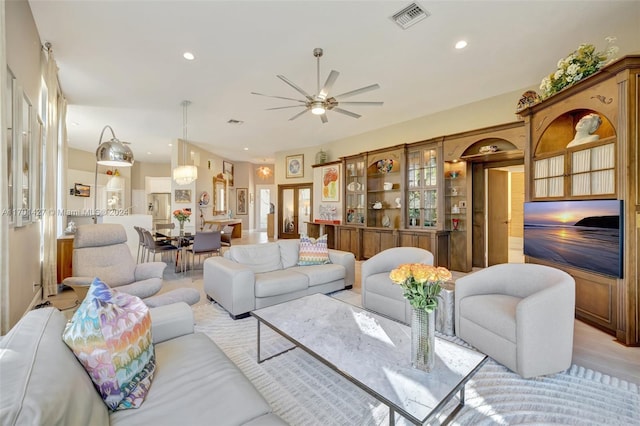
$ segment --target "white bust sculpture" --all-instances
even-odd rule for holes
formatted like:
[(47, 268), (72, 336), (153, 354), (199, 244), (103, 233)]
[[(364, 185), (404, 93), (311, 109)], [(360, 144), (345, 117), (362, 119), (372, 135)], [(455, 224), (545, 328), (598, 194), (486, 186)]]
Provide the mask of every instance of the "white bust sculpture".
[(571, 147), (590, 142), (595, 141), (599, 139), (599, 135), (593, 133), (598, 129), (602, 122), (602, 120), (598, 114), (590, 113), (581, 118), (578, 122), (575, 128), (577, 130), (573, 140), (568, 143), (567, 147)]

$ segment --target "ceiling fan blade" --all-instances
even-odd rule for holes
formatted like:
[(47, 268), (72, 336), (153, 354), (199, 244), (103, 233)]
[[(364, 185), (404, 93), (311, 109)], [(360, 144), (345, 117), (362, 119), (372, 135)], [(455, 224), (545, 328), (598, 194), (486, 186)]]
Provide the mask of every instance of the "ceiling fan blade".
[(339, 72), (334, 70), (332, 70), (329, 75), (323, 87), (320, 91), (317, 97), (323, 100), (327, 99), (329, 93), (338, 76), (339, 76)]
[(327, 123), (328, 121), (328, 119), (326, 113), (325, 113), (321, 115), (320, 116), (322, 123)]
[(294, 83), (292, 82), (282, 75), (277, 75), (278, 79), (279, 78), (287, 84), (289, 85), (304, 96), (309, 100), (313, 100), (313, 97), (310, 95), (305, 91)]
[(310, 110), (308, 108), (290, 118), (289, 121), (292, 121), (296, 119), (300, 116), (307, 112), (308, 111)]
[(363, 101), (361, 102), (356, 101), (352, 102), (339, 102), (340, 105), (351, 105), (370, 106), (382, 106), (384, 102), (369, 102)]
[(368, 86), (348, 92), (335, 96), (333, 97), (337, 100), (339, 100), (339, 98), (344, 98), (348, 97), (367, 92), (373, 90), (379, 89), (380, 88), (379, 84), (374, 84), (369, 86)]
[(362, 116), (360, 115), (346, 110), (336, 107), (330, 110), (333, 111), (337, 112), (350, 116), (354, 118), (359, 118)]
[(276, 98), (281, 99), (294, 101), (302, 103), (306, 103), (306, 101), (285, 97), (270, 95), (268, 95), (260, 93), (255, 92), (251, 92), (251, 94), (263, 96), (268, 97)]
[(264, 109), (267, 110), (275, 110), (291, 108), (296, 108), (305, 107), (305, 105), (294, 105), (290, 106), (286, 106), (270, 108)]

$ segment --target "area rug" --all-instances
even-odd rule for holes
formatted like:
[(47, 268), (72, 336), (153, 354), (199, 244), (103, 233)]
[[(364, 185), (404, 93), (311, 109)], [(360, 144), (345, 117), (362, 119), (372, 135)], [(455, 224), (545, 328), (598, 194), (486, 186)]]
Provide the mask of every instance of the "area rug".
[[(234, 321), (218, 304), (195, 306), (196, 330), (207, 334), (245, 374), (270, 404), (275, 412), (291, 425), (388, 425), (388, 408), (311, 356), (297, 348), (260, 364), (256, 363), (256, 320), (252, 317)], [(526, 380), (490, 359), (467, 385), (465, 406), (451, 424), (466, 425), (562, 424), (567, 425), (640, 425), (640, 389), (638, 385), (604, 375), (575, 365), (563, 373)], [(261, 328), (261, 353), (263, 358), (282, 351), (293, 345), (265, 326)], [(457, 402), (452, 401), (432, 424), (441, 424)], [(397, 415), (395, 424), (402, 425), (409, 423)]]

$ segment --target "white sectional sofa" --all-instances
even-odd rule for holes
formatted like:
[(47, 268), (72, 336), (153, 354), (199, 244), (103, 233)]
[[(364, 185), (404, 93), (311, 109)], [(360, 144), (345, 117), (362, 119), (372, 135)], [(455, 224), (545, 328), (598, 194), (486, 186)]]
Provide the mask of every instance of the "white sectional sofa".
[(25, 315), (0, 342), (0, 425), (58, 425), (63, 426), (86, 425), (96, 426), (117, 425), (241, 425), (252, 426), (285, 425), (284, 421), (272, 412), (268, 403), (235, 365), (210, 338), (201, 333), (194, 333), (193, 312), (187, 304), (183, 302), (151, 309), (152, 331), (157, 367), (148, 395), (140, 408), (111, 412), (104, 403), (86, 371), (61, 338), (67, 321), (61, 312), (53, 308), (33, 310)]
[(315, 293), (328, 293), (353, 286), (355, 278), (355, 258), (353, 253), (329, 249), (329, 256), (331, 263), (319, 265), (297, 266), (299, 255), (299, 240), (280, 240), (269, 243), (233, 246), (225, 252), (223, 257), (211, 257), (204, 261), (204, 289), (209, 299), (215, 301), (228, 311), (233, 319), (249, 316), (250, 311)]

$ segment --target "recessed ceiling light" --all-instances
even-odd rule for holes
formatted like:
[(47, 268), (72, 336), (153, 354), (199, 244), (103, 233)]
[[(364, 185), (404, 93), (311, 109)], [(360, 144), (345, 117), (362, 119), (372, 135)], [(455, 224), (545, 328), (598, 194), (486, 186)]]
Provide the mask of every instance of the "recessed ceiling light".
[(458, 49), (462, 49), (466, 47), (468, 43), (464, 40), (460, 40), (455, 44), (455, 48)]
[(244, 147), (243, 149), (244, 151), (248, 151), (250, 149), (248, 147)]
[(148, 151), (147, 153), (148, 155), (152, 154), (152, 152)]
[(193, 60), (195, 59), (195, 55), (193, 53), (189, 52), (184, 52), (183, 57), (187, 60)]
[(174, 145), (171, 143), (169, 143), (168, 146), (171, 147)]

